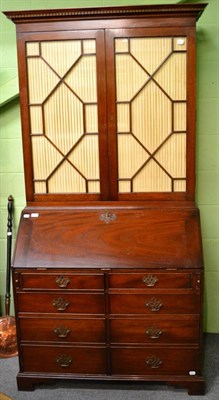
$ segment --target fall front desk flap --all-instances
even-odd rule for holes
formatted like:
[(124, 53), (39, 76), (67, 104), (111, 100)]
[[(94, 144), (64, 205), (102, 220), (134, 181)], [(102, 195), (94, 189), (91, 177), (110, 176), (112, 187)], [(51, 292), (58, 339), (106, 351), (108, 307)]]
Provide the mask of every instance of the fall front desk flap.
[(124, 208), (82, 207), (57, 209), (53, 208), (27, 208), (22, 212), (17, 238), (13, 264), (14, 268), (37, 267), (55, 268), (61, 267), (78, 268), (76, 267), (96, 268), (106, 267), (113, 268), (134, 267), (139, 268), (168, 267), (199, 268), (203, 265), (200, 232), (199, 214), (196, 208), (186, 209), (156, 209), (131, 206)]

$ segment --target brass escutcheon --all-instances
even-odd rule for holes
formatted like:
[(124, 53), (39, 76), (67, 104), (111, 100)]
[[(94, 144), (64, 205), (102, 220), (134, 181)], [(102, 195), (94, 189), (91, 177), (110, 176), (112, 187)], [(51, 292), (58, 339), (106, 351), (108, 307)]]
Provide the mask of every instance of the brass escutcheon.
[(103, 221), (107, 224), (113, 221), (117, 218), (116, 215), (107, 210), (104, 213), (99, 216), (99, 218), (102, 222)]

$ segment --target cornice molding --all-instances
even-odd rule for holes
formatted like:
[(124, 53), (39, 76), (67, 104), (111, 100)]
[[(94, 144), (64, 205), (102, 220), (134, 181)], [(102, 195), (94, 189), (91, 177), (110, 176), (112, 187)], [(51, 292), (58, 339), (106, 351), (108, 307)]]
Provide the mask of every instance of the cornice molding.
[(171, 5), (139, 6), (117, 7), (93, 8), (58, 9), (46, 10), (12, 11), (5, 11), (4, 14), (15, 23), (41, 21), (45, 19), (49, 20), (80, 19), (89, 19), (102, 17), (107, 18), (111, 17), (113, 18), (125, 16), (141, 16), (147, 17), (154, 16), (167, 17), (167, 13), (170, 16), (182, 15), (184, 14), (194, 16), (198, 19), (208, 4), (183, 4), (185, 5), (176, 4), (175, 6)]

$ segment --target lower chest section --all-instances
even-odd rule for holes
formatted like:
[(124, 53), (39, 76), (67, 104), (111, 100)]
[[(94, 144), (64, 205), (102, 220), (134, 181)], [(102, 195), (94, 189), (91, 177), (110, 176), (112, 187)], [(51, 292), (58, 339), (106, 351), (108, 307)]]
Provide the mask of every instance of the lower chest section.
[(19, 353), (21, 372), (72, 374), (76, 376), (99, 375), (115, 377), (124, 376), (179, 375), (200, 374), (200, 350), (202, 299), (202, 270), (196, 270), (136, 269), (121, 269), (115, 270), (101, 268), (94, 270), (88, 269), (78, 270), (53, 269), (40, 271), (36, 269), (20, 269), (13, 272), (19, 344)]

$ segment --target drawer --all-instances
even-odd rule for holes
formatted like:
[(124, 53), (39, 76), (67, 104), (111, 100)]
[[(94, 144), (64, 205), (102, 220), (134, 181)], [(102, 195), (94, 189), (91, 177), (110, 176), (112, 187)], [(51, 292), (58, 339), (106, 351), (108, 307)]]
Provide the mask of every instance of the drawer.
[(173, 348), (168, 347), (168, 348), (151, 347), (149, 348), (113, 348), (111, 352), (112, 374), (121, 375), (184, 375), (189, 376), (190, 374), (194, 375), (200, 373), (199, 368), (199, 350), (196, 348), (177, 347)]
[(22, 272), (16, 277), (19, 283), (19, 288), (26, 290), (42, 290), (40, 289), (53, 290), (57, 289), (66, 290), (104, 290), (104, 283), (103, 274), (75, 273), (61, 272), (57, 271), (52, 273), (32, 272)]
[(193, 277), (192, 273), (186, 273), (168, 272), (164, 273), (144, 271), (140, 273), (115, 273), (109, 274), (109, 288), (122, 288), (137, 289), (135, 288), (144, 289), (191, 289), (193, 285)]
[(22, 292), (17, 295), (17, 304), (19, 312), (40, 313), (68, 313), (91, 314), (105, 314), (105, 306), (104, 295), (96, 293), (91, 294), (59, 293), (30, 293)]
[(118, 343), (129, 344), (142, 344), (165, 343), (180, 344), (186, 343), (195, 344), (199, 342), (199, 323), (198, 318), (188, 319), (160, 319), (151, 318), (145, 319), (123, 319), (119, 318), (117, 319), (110, 319), (110, 325), (111, 329), (110, 334), (112, 344)]
[(199, 314), (199, 301), (200, 299), (198, 295), (189, 294), (185, 295), (181, 294), (177, 295), (160, 294), (156, 295), (146, 294), (110, 294), (110, 314), (154, 314), (158, 313), (163, 314)]
[(85, 374), (106, 374), (106, 352), (105, 348), (83, 347), (70, 347), (64, 346), (60, 347), (56, 346), (33, 346), (23, 345), (21, 350), (22, 354), (22, 372), (42, 372), (66, 374), (66, 373)]
[(84, 318), (76, 319), (72, 318), (68, 319), (50, 318), (43, 318), (33, 317), (23, 318), (19, 318), (20, 334), (21, 341), (31, 341), (58, 342), (89, 343), (105, 343), (105, 319)]

